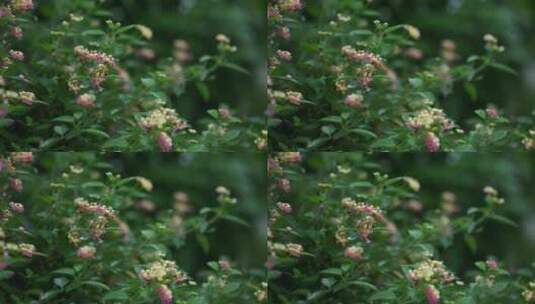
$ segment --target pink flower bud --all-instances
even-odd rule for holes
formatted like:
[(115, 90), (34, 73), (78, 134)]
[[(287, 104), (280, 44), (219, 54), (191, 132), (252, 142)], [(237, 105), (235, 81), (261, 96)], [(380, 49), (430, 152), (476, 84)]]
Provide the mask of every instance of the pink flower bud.
[(171, 304), (173, 299), (171, 290), (165, 285), (161, 285), (156, 289), (156, 293), (159, 299), (161, 304)]
[(16, 153), (12, 153), (12, 159), (17, 162), (24, 163), (29, 163), (33, 161), (33, 153), (31, 152), (18, 152)]
[(25, 57), (24, 58), (24, 53), (20, 51), (10, 50), (9, 53), (10, 57), (14, 60), (21, 61), (23, 61)]
[(292, 55), (291, 53), (287, 51), (277, 50), (277, 56), (282, 59), (286, 61), (288, 61), (292, 60)]
[(230, 263), (226, 260), (221, 260), (217, 262), (219, 263), (218, 264), (221, 269), (227, 271), (231, 269), (231, 267)]
[(425, 290), (425, 295), (427, 302), (427, 304), (437, 304), (439, 303), (439, 299), (440, 297), (439, 292), (433, 285), (429, 285)]
[(16, 213), (23, 213), (24, 211), (24, 205), (20, 204), (21, 203), (10, 202), (9, 205), (12, 211)]
[(222, 107), (218, 109), (218, 113), (221, 118), (224, 119), (228, 119), (230, 117), (230, 113), (229, 109), (225, 107)]
[(497, 118), (498, 116), (498, 111), (496, 107), (492, 106), (491, 106), (486, 109), (486, 114), (491, 118)]
[(156, 140), (161, 152), (171, 152), (172, 150), (173, 144), (172, 139), (164, 132), (160, 132), (162, 133), (159, 133)]
[(17, 39), (21, 39), (23, 36), (23, 32), (21, 28), (17, 26), (13, 27), (11, 27), (10, 31), (10, 35)]
[(490, 259), (486, 261), (486, 264), (488, 268), (492, 270), (496, 270), (498, 268), (498, 264), (496, 260), (492, 259)]
[(21, 180), (15, 178), (10, 180), (10, 186), (13, 190), (17, 192), (21, 192), (23, 189), (23, 184)]
[(278, 209), (282, 212), (286, 214), (290, 214), (292, 212), (292, 208), (290, 204), (281, 202), (278, 202), (277, 205)]
[(430, 132), (428, 132), (424, 140), (427, 151), (430, 152), (435, 153), (433, 152), (438, 152), (440, 148), (440, 140), (434, 133)]
[(301, 0), (284, 0), (279, 3), (280, 8), (284, 11), (289, 11), (291, 12), (300, 10), (302, 7)]
[(360, 247), (355, 246), (351, 246), (351, 247), (346, 248), (343, 255), (353, 260), (354, 261), (359, 261), (362, 259), (363, 249)]
[(357, 109), (362, 107), (363, 97), (361, 94), (352, 94), (350, 95), (349, 95), (345, 98), (344, 103), (348, 107)]
[(77, 97), (76, 102), (78, 105), (84, 108), (91, 108), (95, 107), (95, 102), (96, 98), (95, 95), (91, 94), (84, 94)]
[(288, 179), (284, 178), (277, 180), (277, 186), (279, 189), (280, 190), (284, 192), (290, 192), (291, 189), (290, 182)]
[(83, 246), (78, 249), (76, 253), (78, 257), (82, 258), (83, 259), (94, 259), (95, 257), (96, 249), (92, 246)]
[(291, 38), (291, 34), (289, 28), (285, 26), (277, 29), (276, 32), (277, 36), (281, 37), (282, 39), (289, 40)]
[(33, 1), (31, 0), (12, 0), (12, 7), (17, 11), (28, 11), (33, 9), (34, 8)]

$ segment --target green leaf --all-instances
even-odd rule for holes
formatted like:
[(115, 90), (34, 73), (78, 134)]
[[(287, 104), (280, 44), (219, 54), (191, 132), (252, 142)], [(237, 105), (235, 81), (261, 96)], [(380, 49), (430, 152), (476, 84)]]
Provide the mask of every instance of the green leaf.
[(375, 290), (377, 290), (377, 287), (372, 284), (368, 283), (369, 282), (359, 281), (352, 281), (348, 284), (364, 287), (368, 289)]
[(500, 215), (494, 214), (492, 214), (488, 216), (490, 218), (497, 221), (502, 223), (505, 224), (509, 225), (513, 227), (518, 227), (518, 224), (513, 221), (512, 220)]
[(123, 290), (114, 290), (116, 291), (111, 291), (105, 294), (103, 298), (103, 300), (107, 301), (108, 300), (128, 300), (128, 294)]
[(329, 269), (325, 269), (319, 272), (322, 274), (325, 274), (341, 276), (343, 273), (341, 269), (339, 268), (327, 268)]
[(248, 227), (250, 227), (249, 223), (235, 216), (229, 215), (222, 215), (221, 218), (222, 218), (235, 223)]
[(335, 283), (336, 285), (336, 279), (335, 279), (331, 277), (329, 278), (322, 278), (321, 281), (322, 285), (323, 285), (328, 288), (331, 288)]
[(515, 70), (510, 67), (503, 64), (497, 63), (491, 63), (490, 66), (494, 68), (512, 75), (517, 76), (518, 74)]
[(335, 127), (331, 125), (328, 125), (321, 127), (321, 131), (328, 136), (331, 137), (334, 132), (336, 131), (336, 127)]
[(80, 132), (83, 133), (84, 133), (97, 136), (100, 137), (105, 138), (107, 139), (111, 137), (106, 133), (103, 131), (95, 129), (85, 129)]
[(205, 83), (201, 82), (196, 82), (195, 85), (197, 89), (197, 90), (203, 99), (206, 101), (210, 99), (210, 92), (208, 87)]
[(396, 299), (396, 296), (394, 292), (396, 290), (392, 288), (386, 290), (374, 293), (370, 298), (371, 301), (382, 300), (392, 300)]
[(227, 62), (226, 62), (219, 64), (223, 67), (239, 72), (246, 75), (250, 75), (250, 72), (247, 70), (235, 64)]
[(53, 274), (57, 274), (73, 276), (73, 277), (75, 276), (75, 272), (74, 269), (70, 268), (62, 268), (52, 271)]
[(86, 285), (95, 287), (99, 289), (108, 290), (110, 290), (110, 288), (106, 285), (100, 282), (96, 281), (85, 281), (80, 284), (82, 285)]

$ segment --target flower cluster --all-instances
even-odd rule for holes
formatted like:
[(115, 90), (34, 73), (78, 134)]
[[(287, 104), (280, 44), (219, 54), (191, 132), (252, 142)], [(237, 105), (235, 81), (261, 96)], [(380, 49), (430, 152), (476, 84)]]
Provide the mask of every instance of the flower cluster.
[(183, 272), (177, 269), (176, 263), (174, 261), (164, 260), (163, 259), (150, 263), (148, 267), (140, 271), (140, 276), (143, 280), (147, 282), (164, 283), (184, 283), (187, 279), (187, 275)]
[(416, 265), (416, 267), (408, 272), (408, 278), (415, 282), (420, 282), (420, 281), (428, 283), (437, 282), (450, 282), (455, 279), (454, 275), (448, 271), (446, 269), (442, 261), (432, 260), (425, 260)]

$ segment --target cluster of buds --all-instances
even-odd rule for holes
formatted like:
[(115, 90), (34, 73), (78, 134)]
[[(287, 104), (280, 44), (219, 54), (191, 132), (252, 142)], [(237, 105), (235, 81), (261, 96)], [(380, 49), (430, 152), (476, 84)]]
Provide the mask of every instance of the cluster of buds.
[(484, 187), (483, 191), (485, 195), (485, 200), (488, 204), (493, 205), (500, 205), (504, 204), (505, 200), (503, 198), (499, 197), (499, 194), (497, 190), (490, 186), (485, 186), (487, 187)]
[[(354, 200), (348, 197), (341, 199), (342, 207), (351, 213), (363, 215), (356, 222), (356, 230), (359, 235), (364, 241), (369, 242), (369, 236), (373, 231), (375, 223), (378, 221), (386, 225), (391, 225), (385, 218), (381, 209), (372, 205), (366, 203), (360, 202), (358, 203)], [(392, 229), (393, 234), (395, 229)]]
[(494, 36), (491, 34), (488, 34), (484, 35), (483, 39), (485, 43), (485, 47), (488, 51), (497, 53), (501, 53), (505, 51), (505, 49), (504, 47), (499, 45), (498, 43), (498, 39)]
[(343, 207), (350, 212), (355, 213), (360, 213), (366, 215), (375, 217), (377, 219), (381, 220), (384, 218), (382, 210), (378, 207), (362, 202), (357, 203), (356, 201), (351, 198), (347, 197), (343, 198), (341, 202)]
[(90, 202), (87, 200), (83, 198), (79, 197), (80, 198), (76, 198), (74, 202), (79, 212), (84, 213), (89, 213), (104, 217), (110, 219), (116, 219), (115, 211), (110, 207), (99, 204), (94, 202)]
[(23, 91), (17, 92), (8, 90), (0, 89), (0, 97), (5, 100), (11, 100), (20, 102), (26, 105), (32, 105), (35, 101), (36, 97), (34, 93), (33, 92)]
[(278, 3), (278, 7), (279, 7), (281, 11), (289, 12), (293, 12), (301, 10), (303, 7), (301, 1), (302, 0), (280, 0)]
[(300, 152), (281, 152), (277, 154), (277, 159), (282, 163), (296, 163), (301, 161), (302, 159)]
[(361, 62), (365, 64), (370, 64), (377, 67), (381, 67), (384, 66), (382, 58), (379, 56), (370, 52), (359, 50), (358, 51), (352, 47), (348, 45), (341, 47), (342, 54), (349, 60)]
[(144, 117), (140, 118), (139, 122), (142, 127), (147, 130), (156, 129), (160, 130), (169, 129), (173, 131), (177, 131), (185, 129), (188, 127), (188, 123), (184, 120), (179, 117), (175, 110), (170, 108), (160, 107), (150, 112)]
[(95, 95), (86, 93), (81, 95), (76, 98), (76, 104), (83, 108), (94, 108), (95, 106), (95, 102), (96, 98)]
[(256, 289), (254, 293), (254, 295), (258, 302), (263, 302), (268, 299), (267, 298), (268, 290), (268, 286), (267, 282), (262, 282), (261, 285), (261, 287)]
[(11, 2), (11, 6), (14, 11), (29, 11), (34, 9), (34, 5), (32, 0), (12, 0)]
[(440, 150), (440, 138), (437, 136), (432, 132), (427, 132), (425, 135), (424, 140), (424, 144), (427, 151), (432, 153), (437, 152)]
[(171, 152), (173, 148), (173, 142), (171, 137), (165, 132), (161, 132), (156, 135), (156, 143), (158, 146), (161, 152)]
[(272, 101), (281, 100), (287, 101), (288, 102), (293, 105), (300, 106), (303, 100), (303, 96), (302, 93), (295, 91), (289, 91), (285, 92), (281, 91), (268, 91), (268, 95)]
[(77, 46), (73, 49), (75, 54), (79, 59), (83, 61), (92, 61), (97, 63), (104, 64), (111, 66), (115, 66), (116, 62), (113, 56), (100, 52), (92, 50), (88, 50), (88, 49), (82, 46)]
[(358, 93), (354, 93), (347, 96), (346, 97), (344, 100), (344, 104), (348, 107), (350, 108), (359, 109), (363, 107), (363, 102), (364, 98), (362, 94)]
[(364, 251), (362, 247), (358, 246), (349, 246), (351, 247), (347, 247), (344, 251), (344, 256), (349, 258), (352, 260), (357, 262), (361, 260)]
[(393, 91), (397, 90), (398, 84), (398, 79), (396, 73), (385, 65), (383, 59), (379, 56), (370, 52), (361, 50), (357, 50), (350, 46), (346, 45), (341, 48), (341, 51), (348, 61), (353, 62), (358, 62), (362, 64), (362, 66), (356, 70), (359, 77), (359, 81), (364, 88), (368, 91), (376, 69), (383, 71), (386, 76), (391, 82), (391, 88)]
[(429, 285), (425, 288), (424, 292), (427, 303), (428, 304), (439, 304), (440, 294), (438, 290), (434, 285)]
[(10, 155), (13, 162), (18, 163), (26, 164), (31, 163), (34, 159), (33, 153), (31, 152), (14, 152), (10, 154)]
[(408, 118), (407, 118), (405, 122), (406, 126), (413, 130), (417, 130), (422, 129), (430, 131), (436, 129), (443, 131), (451, 130), (454, 126), (453, 122), (447, 118), (442, 109), (434, 108), (430, 108), (426, 108), (419, 111), (415, 114)]
[(458, 212), (459, 211), (459, 207), (456, 202), (457, 199), (455, 194), (451, 192), (443, 192), (441, 196), (441, 208), (444, 214), (448, 216), (449, 216)]
[(529, 136), (524, 137), (521, 142), (525, 149), (529, 151), (531, 150), (535, 150), (535, 129), (529, 131)]
[(453, 62), (459, 59), (460, 57), (456, 51), (457, 47), (455, 42), (451, 40), (447, 39), (446, 39), (442, 41), (441, 46), (441, 55), (444, 60), (449, 63)]
[(278, 57), (279, 58), (285, 61), (291, 61), (292, 59), (292, 53), (288, 51), (278, 50), (277, 49), (276, 53)]
[(237, 47), (232, 45), (231, 46), (231, 41), (229, 37), (223, 34), (217, 34), (215, 38), (218, 44), (218, 51), (219, 49), (222, 53), (223, 52), (233, 53), (237, 51)]
[(96, 254), (96, 248), (92, 246), (82, 246), (84, 247), (80, 247), (76, 252), (76, 255), (82, 259), (94, 259)]
[(303, 253), (303, 246), (299, 244), (295, 243), (281, 244), (277, 243), (273, 245), (273, 249), (276, 251), (284, 252), (294, 257), (300, 257)]
[(531, 282), (530, 282), (528, 287), (522, 293), (522, 295), (525, 301), (528, 302), (535, 302), (535, 281)]
[(174, 283), (181, 283), (185, 282), (188, 278), (186, 274), (178, 269), (176, 264), (174, 261), (166, 260), (161, 259), (157, 261), (153, 262), (146, 268), (141, 270), (139, 274), (142, 280), (148, 283), (157, 283), (161, 284)]
[(180, 40), (175, 40), (173, 46), (174, 47), (173, 56), (179, 63), (183, 63), (188, 61), (191, 60), (192, 56), (190, 49), (189, 43), (185, 40), (179, 39)]
[(23, 61), (25, 58), (25, 56), (23, 52), (22, 51), (14, 50), (10, 50), (9, 53), (9, 55), (12, 60), (19, 61)]
[(276, 203), (278, 210), (284, 214), (290, 214), (292, 211), (292, 206), (290, 204), (281, 202)]
[(254, 143), (256, 147), (259, 151), (262, 151), (266, 150), (268, 143), (268, 131), (266, 130), (262, 130), (260, 134), (260, 135), (255, 138)]
[(0, 241), (0, 253), (6, 256), (9, 252), (13, 252), (18, 253), (26, 257), (31, 257), (34, 255), (35, 251), (35, 247), (33, 244), (23, 243), (18, 244), (12, 243), (7, 243), (3, 241)]
[(218, 186), (215, 190), (218, 196), (217, 197), (217, 201), (222, 204), (228, 204), (232, 205), (237, 203), (237, 199), (232, 197), (231, 194), (230, 190), (223, 186)]
[(435, 282), (450, 282), (454, 280), (454, 276), (451, 272), (447, 271), (442, 261), (432, 260), (429, 259), (419, 263), (416, 267), (408, 272), (408, 277), (411, 281), (418, 282), (424, 282), (428, 283)]

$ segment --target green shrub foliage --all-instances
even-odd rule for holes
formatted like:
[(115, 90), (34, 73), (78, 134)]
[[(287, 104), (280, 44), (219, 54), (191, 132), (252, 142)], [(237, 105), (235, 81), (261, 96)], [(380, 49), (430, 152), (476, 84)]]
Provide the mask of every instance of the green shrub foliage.
[(170, 200), (174, 202), (169, 209), (163, 210), (153, 200), (153, 183), (149, 179), (139, 176), (122, 176), (114, 171), (110, 163), (97, 156), (63, 156), (72, 161), (58, 161), (45, 171), (43, 161), (36, 167), (33, 153), (21, 152), (0, 159), (0, 173), (2, 204), (0, 210), (0, 302), (5, 303), (211, 303), (254, 303), (266, 297), (265, 271), (245, 269), (226, 256), (210, 262), (198, 273), (188, 273), (180, 268), (184, 261), (175, 261), (176, 253), (198, 243), (207, 251), (210, 247), (209, 235), (213, 234), (219, 222), (234, 223), (248, 228), (252, 224), (235, 215), (236, 204), (242, 204), (225, 186), (211, 186), (198, 190), (212, 193), (213, 202), (192, 202), (189, 197), (192, 193), (177, 192)]
[[(467, 151), (521, 149), (533, 149), (534, 141), (533, 117), (510, 118), (490, 102), (486, 108), (477, 110), (470, 120), (457, 121), (442, 109), (445, 104), (466, 102), (477, 99), (477, 84), (488, 69), (496, 69), (505, 73), (516, 74), (514, 70), (501, 63), (502, 53), (507, 51), (498, 38), (491, 34), (473, 38), (481, 41), (482, 54), (466, 55), (460, 53), (455, 42), (444, 37), (439, 54), (427, 55), (419, 48), (420, 41), (425, 39), (418, 28), (409, 24), (390, 24), (381, 20), (379, 9), (383, 4), (364, 0), (333, 1), (273, 0), (268, 8), (269, 46), (268, 81), (270, 146), (277, 151), (317, 150), (330, 151), (353, 150), (396, 151)], [(465, 90), (463, 94), (452, 94), (460, 88)]]
[(504, 228), (510, 226), (518, 228), (516, 223), (503, 215), (503, 208), (509, 203), (495, 188), (481, 184), (480, 203), (472, 202), (467, 206), (458, 203), (454, 192), (443, 192), (440, 205), (419, 198), (421, 184), (417, 179), (407, 176), (389, 176), (375, 160), (381, 158), (357, 153), (318, 153), (303, 157), (300, 153), (288, 152), (270, 156), (268, 163), (270, 176), (268, 241), (269, 295), (270, 303), (452, 303), (532, 303), (535, 299), (534, 269), (528, 267), (511, 271), (499, 257), (489, 257), (464, 270), (462, 276), (453, 272), (441, 258), (444, 250), (453, 246), (460, 248), (463, 244), (453, 243), (454, 239), (463, 239), (472, 250), (477, 250), (478, 234), (492, 221)]
[[(0, 128), (1, 148), (8, 150), (27, 151), (31, 149), (50, 150), (97, 150), (130, 151), (150, 150), (171, 151), (224, 151), (263, 149), (267, 143), (262, 120), (237, 113), (225, 104), (211, 110), (199, 121), (190, 121), (175, 110), (183, 95), (192, 91), (199, 95), (198, 101), (211, 99), (208, 83), (215, 80), (215, 72), (221, 69), (230, 69), (237, 73), (251, 74), (247, 70), (233, 63), (233, 58), (240, 50), (232, 41), (231, 35), (219, 34), (213, 38), (212, 54), (192, 54), (189, 42), (180, 39), (180, 33), (176, 33), (177, 39), (167, 53), (157, 57), (151, 46), (151, 40), (155, 34), (149, 27), (141, 24), (124, 25), (114, 21), (112, 12), (102, 9), (100, 2), (83, 0), (42, 2), (12, 0), (0, 2), (0, 29), (2, 33), (0, 89)], [(35, 14), (41, 7), (48, 18), (43, 22)]]

